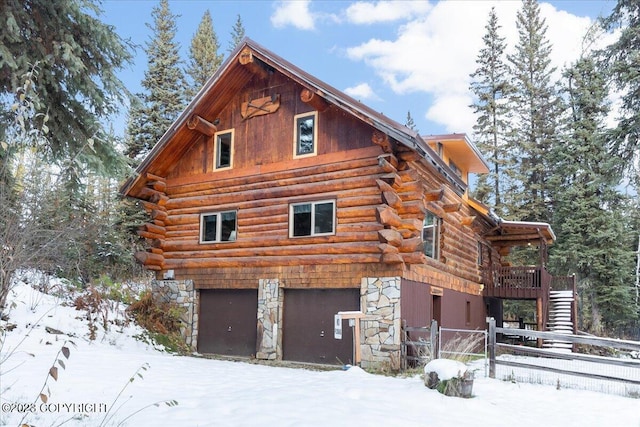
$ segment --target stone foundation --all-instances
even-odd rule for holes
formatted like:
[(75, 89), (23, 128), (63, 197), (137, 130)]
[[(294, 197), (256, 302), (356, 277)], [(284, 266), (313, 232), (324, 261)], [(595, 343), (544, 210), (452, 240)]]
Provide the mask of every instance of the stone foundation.
[(361, 368), (400, 370), (401, 337), (400, 292), (401, 277), (384, 277), (382, 278), (363, 278), (361, 284), (361, 308), (365, 315), (361, 325), (362, 329), (361, 340)]
[(198, 322), (199, 293), (195, 288), (192, 280), (154, 280), (152, 283), (152, 296), (163, 301), (173, 303), (184, 309), (180, 317), (181, 325), (180, 331), (186, 343), (191, 349), (195, 351), (197, 346)]
[(257, 344), (256, 359), (276, 360), (281, 358), (281, 354), (279, 340), (280, 335), (279, 328), (282, 323), (280, 317), (281, 310), (279, 308), (282, 302), (279, 290), (279, 279), (259, 279), (257, 317)]

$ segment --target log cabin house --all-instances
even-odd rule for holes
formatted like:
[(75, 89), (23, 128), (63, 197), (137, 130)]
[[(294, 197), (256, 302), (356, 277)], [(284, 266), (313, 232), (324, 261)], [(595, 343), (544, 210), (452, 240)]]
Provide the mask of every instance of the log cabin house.
[[(360, 362), (362, 367), (385, 366), (397, 369), (400, 363), (401, 325), (426, 326), (432, 319), (449, 328), (485, 329), (487, 314), (500, 314), (500, 299), (515, 296), (498, 285), (502, 258), (512, 245), (550, 244), (555, 236), (547, 224), (503, 221), (467, 193), (469, 173), (486, 173), (489, 168), (475, 147), (464, 134), (423, 137), (308, 74), (250, 39), (245, 38), (198, 94), (121, 188), (121, 194), (141, 200), (152, 219), (137, 232), (149, 243), (149, 249), (134, 255), (146, 268), (156, 272), (155, 293), (168, 295), (185, 308), (183, 334), (188, 345), (202, 353), (333, 364)], [(540, 292), (531, 289), (517, 296), (544, 301)]]

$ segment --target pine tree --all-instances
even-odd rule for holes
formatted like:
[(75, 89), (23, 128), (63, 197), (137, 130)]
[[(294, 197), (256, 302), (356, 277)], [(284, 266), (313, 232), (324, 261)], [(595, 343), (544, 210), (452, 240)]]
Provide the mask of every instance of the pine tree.
[(241, 16), (238, 13), (236, 22), (232, 30), (231, 35), (231, 39), (229, 45), (228, 52), (231, 52), (238, 46), (245, 36), (245, 29), (242, 22)]
[(549, 154), (553, 146), (557, 144), (557, 119), (561, 112), (561, 103), (555, 83), (551, 81), (552, 74), (555, 70), (550, 61), (551, 45), (546, 37), (547, 23), (540, 15), (540, 9), (536, 0), (524, 0), (522, 7), (518, 12), (516, 25), (518, 30), (519, 40), (514, 54), (507, 56), (512, 67), (514, 90), (510, 101), (514, 114), (514, 126), (511, 132), (510, 161), (515, 165), (506, 171), (514, 184), (504, 193), (509, 217), (516, 219), (549, 222), (551, 217), (551, 199), (549, 177), (552, 158)]
[(640, 3), (636, 0), (618, 0), (610, 16), (603, 21), (604, 27), (609, 30), (620, 29), (620, 37), (602, 52), (604, 58), (609, 66), (612, 79), (618, 90), (622, 91), (621, 117), (613, 134), (615, 145), (613, 154), (621, 156), (625, 159), (624, 167), (632, 168), (640, 146), (640, 80), (637, 73), (640, 68)]
[(144, 112), (144, 129), (132, 130), (130, 135), (140, 132), (135, 139), (135, 146), (128, 146), (126, 150), (132, 158), (141, 159), (151, 150), (185, 107), (185, 78), (181, 68), (181, 60), (179, 54), (179, 45), (175, 40), (177, 16), (172, 14), (169, 8), (168, 0), (163, 0), (152, 10), (153, 25), (148, 25), (153, 33), (151, 41), (147, 43), (146, 51), (148, 59), (148, 65), (142, 85), (146, 91), (143, 95), (143, 108), (139, 109)]
[(475, 192), (475, 196), (480, 200), (490, 202), (499, 214), (503, 214), (502, 203), (502, 176), (507, 165), (507, 140), (508, 126), (510, 108), (506, 101), (512, 92), (512, 88), (509, 82), (509, 68), (505, 61), (505, 51), (506, 47), (505, 38), (499, 35), (500, 26), (494, 7), (490, 12), (485, 34), (483, 38), (484, 46), (479, 52), (476, 61), (478, 68), (471, 74), (472, 80), (470, 89), (477, 99), (472, 106), (477, 117), (477, 121), (474, 127), (474, 137), (478, 147), (490, 164), (490, 174), (479, 176)]
[(204, 14), (197, 30), (191, 41), (189, 53), (189, 64), (186, 70), (186, 74), (192, 79), (187, 92), (188, 99), (192, 99), (203, 86), (210, 77), (215, 73), (222, 63), (224, 55), (218, 54), (219, 46), (218, 40), (213, 25), (209, 9)]
[(617, 189), (621, 178), (619, 173), (621, 158), (610, 154), (605, 148), (607, 131), (605, 121), (609, 108), (607, 101), (607, 85), (603, 73), (597, 68), (595, 59), (589, 55), (581, 58), (564, 73), (565, 89), (570, 109), (568, 133), (563, 144), (554, 147), (553, 155), (557, 160), (555, 175), (555, 210), (553, 227), (557, 235), (557, 243), (551, 247), (550, 266), (561, 274), (577, 273), (582, 304), (583, 327), (593, 332), (612, 331), (621, 326), (629, 324), (635, 317), (632, 295), (633, 286), (634, 250), (633, 242), (625, 228), (625, 206), (623, 198)]
[(408, 110), (406, 119), (405, 124), (406, 127), (417, 132), (419, 132), (416, 128), (416, 126), (413, 118), (410, 112)]

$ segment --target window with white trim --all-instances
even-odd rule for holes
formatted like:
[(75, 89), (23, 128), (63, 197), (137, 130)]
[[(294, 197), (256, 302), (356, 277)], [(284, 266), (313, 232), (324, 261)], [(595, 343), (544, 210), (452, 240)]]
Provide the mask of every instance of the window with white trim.
[(224, 211), (226, 212), (221, 212), (201, 214), (200, 221), (200, 243), (232, 242), (236, 240), (237, 228), (237, 211)]
[(214, 159), (215, 169), (223, 169), (232, 167), (233, 149), (234, 131), (233, 130), (227, 130), (215, 133), (214, 138), (215, 143), (214, 152)]
[(294, 120), (295, 131), (294, 132), (294, 158), (317, 155), (317, 112), (313, 112), (295, 115)]
[(290, 228), (289, 233), (291, 237), (314, 236), (335, 234), (335, 200), (325, 200), (316, 202), (296, 203), (290, 205)]
[(424, 220), (422, 234), (424, 255), (434, 259), (439, 259), (439, 244), (440, 222), (440, 218), (429, 212), (427, 212)]

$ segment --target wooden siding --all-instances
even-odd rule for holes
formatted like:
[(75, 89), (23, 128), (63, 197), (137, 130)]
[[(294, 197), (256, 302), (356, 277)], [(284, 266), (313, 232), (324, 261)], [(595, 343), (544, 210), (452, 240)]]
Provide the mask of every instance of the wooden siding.
[(356, 263), (350, 264), (306, 265), (234, 268), (207, 268), (185, 269), (176, 270), (176, 276), (177, 280), (192, 279), (198, 289), (219, 289), (236, 288), (253, 289), (258, 287), (259, 279), (272, 278), (278, 278), (280, 286), (284, 288), (360, 288), (362, 277), (390, 277), (399, 276), (402, 272), (402, 268), (376, 263), (369, 263), (361, 264)]

